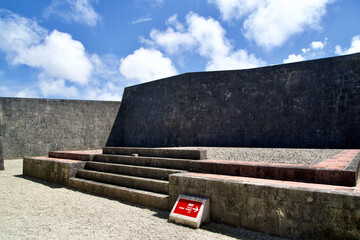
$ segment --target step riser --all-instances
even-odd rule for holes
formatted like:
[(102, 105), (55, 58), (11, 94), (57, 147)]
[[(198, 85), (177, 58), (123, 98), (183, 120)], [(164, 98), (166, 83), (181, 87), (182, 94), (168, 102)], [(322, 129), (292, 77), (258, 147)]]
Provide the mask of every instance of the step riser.
[(95, 162), (87, 162), (86, 166), (85, 164), (85, 169), (103, 172), (122, 174), (126, 175), (135, 176), (147, 178), (153, 178), (163, 180), (168, 180), (170, 174), (183, 172), (185, 171), (177, 170), (159, 169), (155, 169), (144, 167), (126, 165), (114, 164), (110, 164)]
[(173, 159), (160, 158), (148, 157), (135, 157), (129, 156), (113, 155), (109, 155), (103, 154), (105, 155), (98, 155), (94, 156), (93, 161), (112, 163), (132, 165), (145, 166), (164, 168), (169, 168), (174, 169), (185, 170), (192, 169), (192, 166), (197, 162), (193, 160)]
[(48, 154), (49, 157), (54, 158), (68, 159), (75, 160), (88, 161), (92, 161), (92, 160), (96, 154), (101, 154), (101, 150), (92, 150), (90, 151), (50, 151)]
[(107, 147), (103, 148), (103, 154), (127, 155), (138, 154), (140, 155), (138, 156), (158, 157), (169, 158), (188, 159), (199, 160), (208, 158), (207, 157), (207, 151), (205, 150), (195, 150), (175, 149), (153, 148), (146, 148), (126, 147)]
[(116, 199), (123, 201), (141, 205), (167, 211), (169, 210), (168, 202), (169, 200), (168, 196), (164, 197), (165, 196), (158, 196), (155, 194), (151, 194), (130, 189), (110, 185), (106, 185), (99, 183), (89, 182), (85, 180), (73, 178), (69, 178), (69, 183), (70, 187), (87, 192), (99, 195)]
[(169, 186), (168, 182), (150, 179), (142, 179), (121, 175), (112, 174), (96, 172), (84, 170), (79, 170), (76, 176), (77, 177), (89, 180), (106, 183), (121, 186), (154, 192), (168, 194), (168, 190)]

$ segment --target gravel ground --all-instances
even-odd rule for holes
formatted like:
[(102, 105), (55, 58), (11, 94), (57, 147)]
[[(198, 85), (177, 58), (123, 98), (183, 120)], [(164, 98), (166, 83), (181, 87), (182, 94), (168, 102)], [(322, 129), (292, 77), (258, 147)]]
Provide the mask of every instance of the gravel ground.
[(202, 149), (207, 150), (207, 156), (209, 159), (228, 160), (238, 161), (255, 162), (287, 163), (292, 164), (315, 164), (324, 160), (336, 154), (341, 152), (343, 150), (337, 149), (302, 149), (280, 148), (234, 148), (212, 147), (180, 147), (180, 149)]
[(173, 224), (168, 222), (168, 212), (161, 211), (127, 204), (114, 200), (80, 192), (32, 178), (22, 176), (22, 160), (6, 160), (5, 165), (5, 171), (0, 171), (0, 239), (109, 239), (281, 239), (221, 224), (211, 223), (205, 224), (199, 229), (193, 229)]

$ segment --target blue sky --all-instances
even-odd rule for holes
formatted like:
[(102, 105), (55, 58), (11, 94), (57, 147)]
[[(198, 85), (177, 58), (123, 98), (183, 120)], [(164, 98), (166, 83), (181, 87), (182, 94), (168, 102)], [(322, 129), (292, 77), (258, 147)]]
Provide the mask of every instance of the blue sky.
[(53, 0), (46, 1), (0, 0), (0, 97), (26, 97), (105, 100), (120, 100), (125, 87), (174, 75), (189, 72), (251, 68), (360, 52), (360, 0), (181, 0)]

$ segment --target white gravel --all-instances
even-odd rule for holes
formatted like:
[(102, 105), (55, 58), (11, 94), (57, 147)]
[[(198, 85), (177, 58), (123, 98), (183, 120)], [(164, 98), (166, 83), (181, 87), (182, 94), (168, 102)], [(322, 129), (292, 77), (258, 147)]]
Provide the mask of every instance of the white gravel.
[(178, 149), (202, 149), (207, 150), (207, 156), (209, 159), (226, 160), (238, 161), (255, 162), (285, 163), (292, 164), (315, 164), (324, 160), (344, 150), (339, 149), (303, 149), (281, 148), (242, 148), (211, 147), (181, 147)]
[(0, 171), (0, 239), (110, 239), (281, 239), (221, 224), (211, 223), (205, 224), (199, 229), (193, 229), (173, 224), (168, 222), (168, 212), (156, 210), (123, 203), (116, 200), (101, 197), (76, 191), (54, 184), (22, 176), (22, 160), (5, 160), (5, 171)]

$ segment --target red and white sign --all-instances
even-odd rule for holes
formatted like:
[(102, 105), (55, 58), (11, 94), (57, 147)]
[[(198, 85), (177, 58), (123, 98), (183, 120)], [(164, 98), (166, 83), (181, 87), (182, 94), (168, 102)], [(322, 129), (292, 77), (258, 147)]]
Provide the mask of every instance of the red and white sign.
[(202, 202), (194, 201), (186, 199), (180, 198), (173, 212), (177, 214), (184, 215), (189, 217), (196, 218), (198, 214), (202, 204)]
[(169, 220), (176, 223), (185, 225), (196, 228), (200, 227), (201, 223), (210, 221), (210, 207), (209, 198), (202, 197), (198, 196), (192, 196), (184, 194), (180, 194), (169, 216)]

